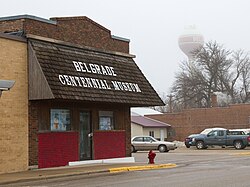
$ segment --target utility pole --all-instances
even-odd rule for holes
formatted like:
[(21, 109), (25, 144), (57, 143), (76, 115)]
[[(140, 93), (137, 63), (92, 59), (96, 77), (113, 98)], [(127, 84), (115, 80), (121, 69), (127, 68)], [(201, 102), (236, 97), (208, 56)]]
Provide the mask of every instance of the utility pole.
[(174, 96), (171, 94), (166, 96), (169, 97), (169, 112), (172, 113), (173, 111), (172, 104), (173, 100), (172, 99)]

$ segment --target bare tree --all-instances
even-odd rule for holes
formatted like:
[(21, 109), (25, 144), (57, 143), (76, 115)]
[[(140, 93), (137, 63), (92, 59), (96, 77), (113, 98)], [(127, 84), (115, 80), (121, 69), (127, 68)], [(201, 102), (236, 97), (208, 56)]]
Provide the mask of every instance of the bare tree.
[(206, 95), (204, 92), (206, 88), (203, 75), (200, 70), (198, 66), (195, 66), (195, 64), (188, 62), (184, 62), (181, 67), (181, 72), (177, 73), (176, 78), (176, 80), (172, 89), (172, 94), (175, 95), (175, 101), (182, 105), (184, 108), (191, 107), (202, 107), (203, 104), (204, 106), (204, 100), (207, 100)]
[(158, 111), (164, 113), (168, 112), (168, 107), (167, 102), (168, 104), (167, 97), (166, 93), (162, 92), (164, 93), (159, 93), (158, 91), (158, 95), (161, 97), (162, 101), (166, 104), (163, 106), (157, 106), (153, 107), (153, 109)]
[(164, 106), (155, 106), (151, 108), (153, 109), (163, 113), (171, 113), (177, 111), (181, 111), (178, 109), (179, 105), (177, 104), (176, 103), (174, 99), (174, 95), (169, 94), (168, 96), (166, 93), (162, 92), (163, 93), (158, 92), (158, 94), (161, 98), (165, 104)]
[(216, 92), (220, 92), (225, 93), (232, 99), (231, 103), (245, 102), (249, 102), (250, 96), (249, 90), (250, 86), (250, 64), (248, 54), (241, 50), (235, 52), (226, 49), (221, 45), (216, 42), (208, 42), (200, 49), (193, 51), (193, 61), (183, 62), (180, 68), (182, 70), (176, 74), (176, 79), (171, 90), (171, 94), (175, 95), (175, 103), (179, 103), (183, 108), (192, 107), (211, 107), (211, 95)]
[(201, 69), (204, 79), (206, 86), (207, 104), (207, 108), (211, 106), (211, 98), (210, 98), (213, 92), (221, 91), (222, 93), (225, 89), (224, 86), (221, 80), (221, 76), (222, 77), (227, 73), (229, 68), (232, 66), (232, 62), (229, 56), (231, 53), (231, 51), (224, 49), (224, 47), (216, 42), (209, 42), (205, 44), (205, 46), (199, 51), (194, 51), (195, 56), (196, 54), (195, 62), (197, 65), (201, 67)]
[(234, 56), (235, 62), (237, 66), (237, 72), (239, 72), (239, 81), (237, 82), (238, 84), (238, 90), (239, 90), (237, 95), (239, 99), (239, 102), (246, 103), (246, 102), (250, 102), (250, 60), (248, 56), (248, 54), (244, 53), (243, 49), (238, 51), (236, 51)]

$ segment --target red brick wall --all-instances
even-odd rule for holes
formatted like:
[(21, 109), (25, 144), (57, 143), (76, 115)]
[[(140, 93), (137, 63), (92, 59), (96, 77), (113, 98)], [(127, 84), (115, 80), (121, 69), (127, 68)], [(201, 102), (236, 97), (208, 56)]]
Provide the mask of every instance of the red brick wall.
[(183, 141), (188, 135), (201, 132), (205, 128), (217, 127), (221, 127), (229, 129), (242, 128), (250, 128), (250, 124), (249, 120), (250, 114), (250, 104), (239, 104), (237, 105), (231, 105), (228, 107), (216, 107), (212, 108), (194, 109), (187, 109), (182, 112), (178, 113), (169, 113), (157, 115), (149, 115), (148, 117), (167, 123), (171, 125), (171, 129), (170, 130), (174, 132), (172, 137), (167, 138), (170, 140), (176, 140)]
[(33, 103), (29, 102), (29, 165), (37, 165), (38, 163), (37, 159), (38, 153), (37, 154), (38, 148), (37, 150), (38, 141), (37, 137), (38, 129), (38, 110), (39, 110), (36, 103), (34, 101)]
[(126, 145), (125, 140), (126, 142), (126, 135), (125, 131), (97, 131), (99, 132), (94, 132), (93, 138), (94, 144), (94, 159), (99, 159), (114, 158), (125, 157), (126, 155), (126, 148), (125, 150)]
[(7, 32), (23, 30), (23, 21), (25, 20), (21, 20), (20, 18), (20, 20), (4, 21), (0, 21), (0, 32)]
[(129, 42), (112, 38), (110, 30), (109, 30), (88, 18), (84, 16), (80, 17), (75, 17), (55, 18), (51, 18), (56, 21), (56, 24), (48, 23), (31, 19), (24, 19), (5, 21), (0, 21), (0, 32), (24, 30), (26, 34), (32, 34), (44, 37), (51, 38), (68, 42), (75, 44), (92, 47), (105, 50), (118, 52), (129, 53)]
[(73, 161), (78, 161), (79, 159), (79, 155), (78, 140), (79, 136), (77, 132), (54, 132), (52, 133), (42, 133), (38, 134), (38, 152), (38, 167), (40, 168), (44, 168), (62, 166), (68, 165), (68, 162)]

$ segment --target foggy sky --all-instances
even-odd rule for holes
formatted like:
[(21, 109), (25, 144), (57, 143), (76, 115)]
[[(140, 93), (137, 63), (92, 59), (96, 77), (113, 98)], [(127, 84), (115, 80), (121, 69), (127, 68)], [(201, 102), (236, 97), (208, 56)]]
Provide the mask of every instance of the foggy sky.
[(173, 83), (175, 74), (179, 69), (179, 65), (181, 61), (186, 60), (186, 57), (178, 47), (178, 37), (183, 31), (185, 26), (190, 25), (195, 25), (204, 36), (205, 42), (212, 41), (216, 41), (225, 47), (232, 50), (243, 49), (246, 51), (250, 51), (250, 1), (246, 0), (154, 0), (88, 0), (72, 0), (68, 1), (56, 0), (46, 0), (40, 1), (24, 0), (20, 1), (16, 0), (9, 0), (7, 1), (2, 1), (0, 7), (0, 17), (28, 14), (48, 19), (52, 17), (79, 16), (86, 16), (110, 30), (112, 35), (130, 39), (130, 53), (136, 55), (135, 61), (157, 92), (162, 93), (169, 93), (170, 88)]

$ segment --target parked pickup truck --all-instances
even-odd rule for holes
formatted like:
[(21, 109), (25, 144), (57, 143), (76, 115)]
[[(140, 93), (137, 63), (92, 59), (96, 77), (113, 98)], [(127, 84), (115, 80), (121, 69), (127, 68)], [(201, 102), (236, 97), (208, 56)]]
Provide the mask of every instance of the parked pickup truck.
[(185, 140), (185, 144), (188, 149), (191, 146), (196, 146), (197, 149), (205, 149), (209, 146), (211, 146), (215, 145), (224, 147), (225, 146), (234, 146), (236, 150), (237, 149), (243, 149), (247, 146), (250, 145), (250, 136), (243, 133), (244, 134), (238, 134), (232, 133), (232, 130), (229, 131), (229, 130), (221, 128), (217, 128), (213, 129), (210, 129), (210, 131), (206, 131), (206, 133), (196, 134), (191, 135), (186, 138)]

